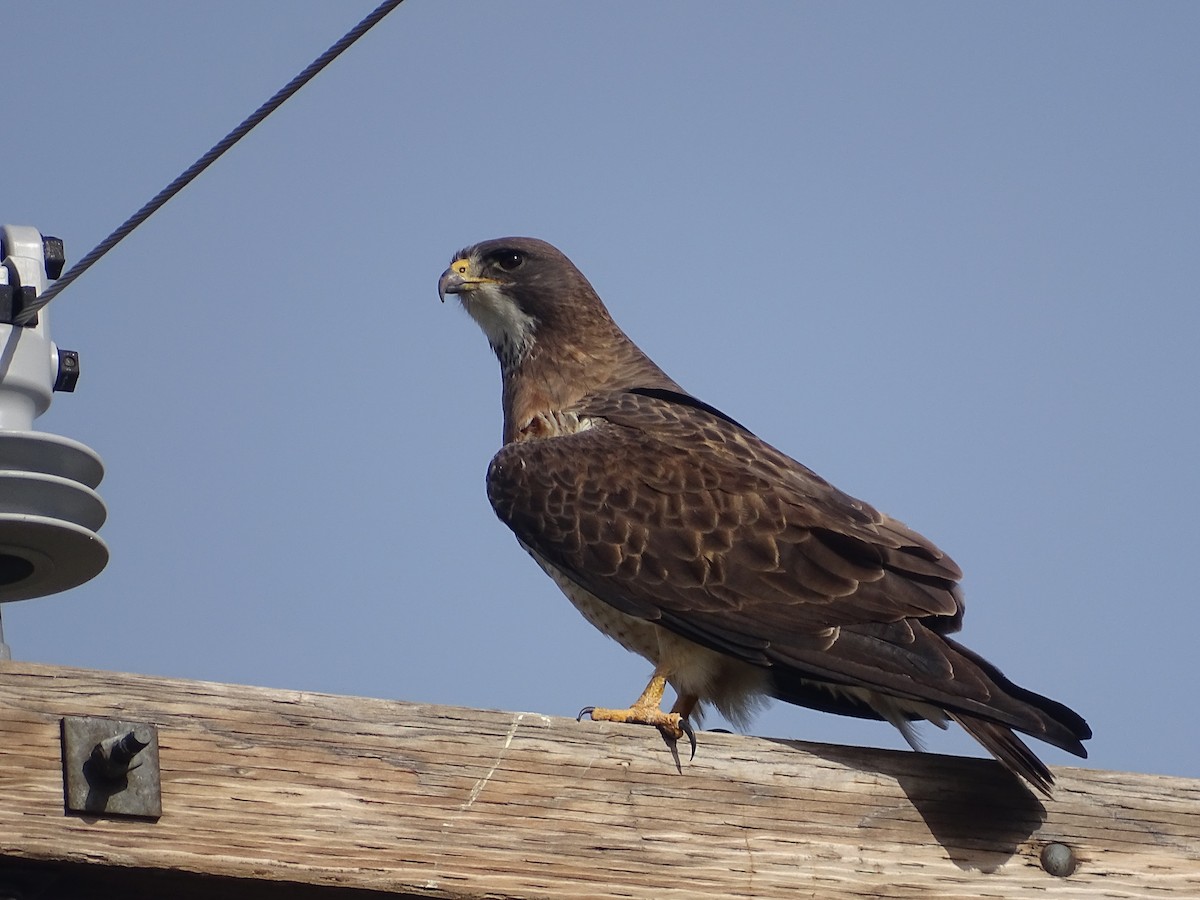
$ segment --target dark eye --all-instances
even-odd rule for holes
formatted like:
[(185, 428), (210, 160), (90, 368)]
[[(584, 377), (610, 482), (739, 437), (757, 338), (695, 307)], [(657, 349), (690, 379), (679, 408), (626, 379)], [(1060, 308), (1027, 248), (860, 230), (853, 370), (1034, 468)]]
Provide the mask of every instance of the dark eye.
[(505, 271), (512, 271), (520, 267), (525, 260), (525, 255), (519, 251), (511, 250), (501, 250), (491, 255), (491, 260), (496, 266)]

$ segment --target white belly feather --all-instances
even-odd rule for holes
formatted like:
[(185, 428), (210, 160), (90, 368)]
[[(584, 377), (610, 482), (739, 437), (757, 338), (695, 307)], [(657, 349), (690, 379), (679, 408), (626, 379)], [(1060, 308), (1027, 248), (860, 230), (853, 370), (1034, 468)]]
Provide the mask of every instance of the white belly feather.
[[(689, 694), (698, 697), (702, 704), (711, 702), (728, 720), (741, 727), (765, 704), (768, 694), (768, 674), (764, 669), (719, 653), (680, 636), (655, 623), (623, 613), (596, 597), (534, 551), (522, 544), (532, 557), (554, 581), (587, 621), (627, 649), (645, 658), (662, 670), (673, 689), (680, 695)], [(700, 709), (694, 717), (700, 719)]]

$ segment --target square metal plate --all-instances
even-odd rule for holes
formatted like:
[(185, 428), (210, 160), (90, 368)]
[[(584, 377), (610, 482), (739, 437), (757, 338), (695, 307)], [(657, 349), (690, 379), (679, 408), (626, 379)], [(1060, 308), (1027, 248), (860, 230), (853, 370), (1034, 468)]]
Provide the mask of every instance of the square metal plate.
[[(62, 745), (66, 810), (72, 812), (106, 815), (158, 818), (162, 815), (158, 736), (156, 725), (93, 717), (63, 717), (62, 722)], [(141, 733), (150, 732), (150, 743), (135, 755), (127, 772), (115, 778), (105, 776), (91, 757), (100, 742), (127, 734), (136, 728)]]

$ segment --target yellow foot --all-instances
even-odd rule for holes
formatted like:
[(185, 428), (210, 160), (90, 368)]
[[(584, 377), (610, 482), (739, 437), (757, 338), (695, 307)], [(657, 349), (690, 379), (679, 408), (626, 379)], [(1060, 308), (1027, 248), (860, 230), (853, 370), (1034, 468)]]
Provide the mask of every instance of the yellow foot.
[(694, 731), (687, 718), (676, 712), (667, 713), (654, 706), (634, 706), (627, 709), (615, 709), (588, 707), (581, 710), (577, 718), (581, 720), (586, 714), (594, 721), (607, 721), (630, 724), (642, 724), (656, 727), (672, 745), (685, 735), (689, 738), (692, 759), (694, 757), (697, 744)]

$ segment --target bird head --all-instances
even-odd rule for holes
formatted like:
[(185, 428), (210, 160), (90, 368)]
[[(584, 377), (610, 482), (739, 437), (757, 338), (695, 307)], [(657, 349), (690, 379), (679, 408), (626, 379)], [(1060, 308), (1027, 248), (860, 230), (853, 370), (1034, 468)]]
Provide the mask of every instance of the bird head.
[(507, 366), (518, 364), (532, 349), (539, 335), (550, 329), (568, 331), (579, 324), (578, 318), (599, 316), (607, 320), (608, 314), (589, 283), (567, 257), (549, 243), (533, 238), (511, 237), (486, 241), (461, 250), (438, 280), (439, 297), (444, 301), (447, 294), (457, 295), (463, 307), (480, 326), (503, 364)]

